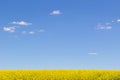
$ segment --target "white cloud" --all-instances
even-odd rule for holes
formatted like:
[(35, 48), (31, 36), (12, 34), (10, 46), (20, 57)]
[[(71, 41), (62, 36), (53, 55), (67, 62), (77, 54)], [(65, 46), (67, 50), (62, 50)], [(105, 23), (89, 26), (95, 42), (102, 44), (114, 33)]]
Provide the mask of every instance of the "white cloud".
[(112, 29), (112, 26), (106, 26), (107, 31), (108, 30)]
[(113, 23), (116, 21), (112, 20), (112, 24)]
[(15, 32), (16, 28), (14, 27), (3, 27), (3, 30), (7, 32), (12, 32), (10, 33)]
[(49, 14), (52, 15), (58, 15), (62, 14), (60, 10), (54, 10)]
[(25, 30), (20, 33), (24, 34), (28, 34), (32, 35), (36, 33), (41, 33), (46, 31), (43, 29), (41, 29), (37, 31), (25, 31)]
[(13, 24), (24, 26), (32, 25), (32, 23), (29, 23), (24, 21), (16, 22), (18, 21), (14, 21), (10, 23)]
[(36, 33), (34, 31), (30, 31), (29, 34), (31, 34), (31, 35)]
[(110, 24), (106, 23), (105, 25), (99, 24), (98, 24), (96, 28), (99, 30), (108, 30), (112, 29), (112, 26)]
[[(19, 34), (20, 33), (24, 35), (33, 35), (33, 34), (45, 32), (45, 30), (43, 29), (29, 30), (28, 30), (25, 28), (22, 29), (21, 25), (22, 26), (32, 25), (32, 23), (30, 23), (22, 21), (18, 22), (14, 21), (9, 24), (14, 24), (15, 26), (8, 26), (2, 27), (2, 30), (6, 32), (10, 32), (11, 33), (16, 32), (17, 29)], [(16, 26), (17, 24), (19, 26)], [(21, 32), (21, 30), (22, 30), (22, 31)]]
[(117, 22), (120, 23), (120, 19), (118, 19)]
[(37, 32), (45, 32), (45, 30), (43, 29), (41, 29)]
[(26, 31), (22, 31), (22, 34), (26, 34), (27, 32)]
[(97, 53), (93, 52), (89, 53), (87, 54), (89, 55), (97, 55)]

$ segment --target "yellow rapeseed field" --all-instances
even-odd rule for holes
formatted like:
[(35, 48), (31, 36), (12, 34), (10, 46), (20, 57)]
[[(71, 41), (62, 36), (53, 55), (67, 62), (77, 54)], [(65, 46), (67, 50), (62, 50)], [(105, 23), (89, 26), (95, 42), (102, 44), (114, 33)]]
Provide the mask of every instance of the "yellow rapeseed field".
[(0, 73), (0, 80), (120, 80), (120, 71), (115, 71), (99, 70), (1, 70)]

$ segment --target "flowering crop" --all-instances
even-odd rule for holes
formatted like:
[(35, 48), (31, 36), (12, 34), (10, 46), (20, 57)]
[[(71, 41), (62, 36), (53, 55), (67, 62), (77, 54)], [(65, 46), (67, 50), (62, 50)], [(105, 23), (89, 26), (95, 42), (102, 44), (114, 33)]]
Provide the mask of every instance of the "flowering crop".
[(120, 80), (120, 71), (115, 71), (99, 70), (6, 70), (2, 71), (1, 69), (0, 74), (0, 80)]

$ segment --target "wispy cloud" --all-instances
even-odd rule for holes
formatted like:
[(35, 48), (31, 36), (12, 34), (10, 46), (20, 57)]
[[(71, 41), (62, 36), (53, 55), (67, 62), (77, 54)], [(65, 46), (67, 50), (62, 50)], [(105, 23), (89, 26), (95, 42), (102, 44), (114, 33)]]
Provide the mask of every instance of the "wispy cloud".
[(58, 15), (62, 14), (60, 10), (54, 10), (49, 14), (52, 15)]
[(30, 32), (28, 33), (32, 35), (36, 33), (34, 31), (30, 31)]
[(97, 55), (97, 53), (95, 52), (92, 52), (88, 53), (88, 55)]
[(111, 30), (112, 28), (112, 26), (110, 24), (106, 23), (107, 24), (102, 25), (104, 24), (98, 24), (96, 27), (97, 30)]
[(16, 28), (17, 27), (3, 27), (3, 30), (6, 32), (11, 32), (11, 33), (15, 32)]
[(27, 31), (25, 31), (25, 30), (21, 32), (24, 36), (26, 34), (29, 35), (33, 35), (33, 34), (45, 32), (45, 30), (43, 29), (39, 29), (39, 30)]
[(120, 18), (114, 20), (112, 20), (108, 23), (101, 24), (97, 24), (96, 29), (99, 30), (110, 30), (114, 28), (115, 24), (120, 23)]
[(12, 24), (24, 26), (32, 25), (32, 23), (30, 23), (23, 21), (18, 22), (20, 21), (14, 21), (10, 23)]
[(120, 19), (117, 19), (117, 22), (120, 23)]
[[(35, 28), (32, 30), (31, 29), (26, 29), (30, 27), (23, 28), (22, 26), (29, 26), (29, 25), (32, 25), (32, 23), (29, 23), (24, 21), (21, 21), (19, 22), (19, 21), (13, 21), (13, 22), (11, 22), (9, 25), (12, 24), (12, 26), (6, 26), (1, 28), (4, 32), (9, 32), (9, 33), (16, 33), (17, 36), (17, 33), (23, 34), (22, 35), (34, 35), (34, 34), (42, 33), (46, 31), (44, 29), (36, 29)], [(16, 33), (16, 32), (18, 32)], [(22, 31), (21, 31), (22, 30)]]
[(26, 34), (28, 32), (26, 31), (22, 31), (22, 34)]
[(41, 29), (37, 32), (45, 32), (45, 30), (43, 29)]
[(23, 35), (28, 35), (31, 34), (29, 35), (34, 34), (36, 33), (33, 31), (25, 31), (25, 30), (21, 32)]

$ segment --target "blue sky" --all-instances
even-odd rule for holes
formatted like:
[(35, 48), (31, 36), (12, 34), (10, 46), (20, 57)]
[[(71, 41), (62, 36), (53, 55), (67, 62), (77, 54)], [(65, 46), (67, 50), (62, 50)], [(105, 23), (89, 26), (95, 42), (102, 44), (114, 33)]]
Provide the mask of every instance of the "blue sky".
[(120, 13), (119, 9), (120, 5), (120, 0), (94, 0), (90, 1), (86, 0), (0, 0), (0, 56), (0, 69), (109, 69), (116, 70), (120, 69), (119, 56), (120, 58), (120, 36), (119, 38), (120, 30)]

